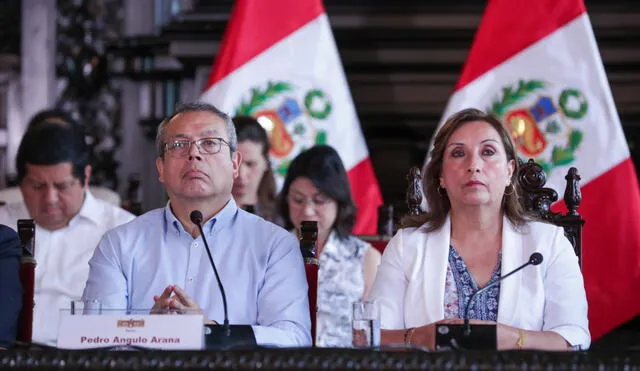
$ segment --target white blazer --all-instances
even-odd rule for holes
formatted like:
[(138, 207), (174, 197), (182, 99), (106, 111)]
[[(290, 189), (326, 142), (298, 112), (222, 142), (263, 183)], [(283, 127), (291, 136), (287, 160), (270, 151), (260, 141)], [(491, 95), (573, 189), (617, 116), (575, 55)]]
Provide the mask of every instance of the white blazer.
[[(537, 266), (528, 266), (501, 282), (498, 311), (498, 322), (526, 330), (541, 330), (557, 332), (572, 345), (587, 349), (590, 343), (587, 314), (587, 303), (583, 280), (575, 252), (560, 228), (546, 223), (530, 222), (517, 230), (505, 217), (503, 222), (502, 245), (502, 263), (501, 272), (503, 276), (528, 261), (533, 251), (543, 254), (543, 262)], [(451, 230), (451, 223), (449, 217), (440, 229), (428, 233), (424, 226), (399, 230), (386, 247), (369, 298), (381, 302), (381, 328), (386, 329), (401, 329), (426, 325), (444, 319), (444, 294)]]

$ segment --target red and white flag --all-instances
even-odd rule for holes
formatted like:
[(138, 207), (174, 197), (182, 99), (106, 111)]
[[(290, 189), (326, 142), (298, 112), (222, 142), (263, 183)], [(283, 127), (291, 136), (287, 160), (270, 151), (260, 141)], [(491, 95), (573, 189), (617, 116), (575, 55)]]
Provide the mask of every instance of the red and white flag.
[(215, 105), (232, 116), (240, 114), (255, 116), (268, 129), (272, 146), (271, 161), (277, 177), (284, 176), (291, 160), (302, 150), (317, 144), (326, 144), (335, 148), (340, 155), (348, 172), (352, 193), (358, 209), (354, 234), (375, 234), (377, 227), (377, 207), (382, 204), (382, 198), (331, 29), (321, 0), (238, 0), (235, 4), (206, 88), (201, 100)]
[[(576, 167), (581, 175), (582, 202), (579, 211), (586, 221), (583, 231), (583, 271), (589, 306), (590, 329), (594, 340), (640, 313), (640, 198), (638, 180), (612, 96), (586, 9), (582, 0), (491, 0), (486, 9), (455, 91), (448, 104), (443, 119), (463, 108), (474, 107), (496, 113), (512, 131), (520, 156), (524, 159), (533, 158), (544, 167), (548, 176), (547, 185), (562, 195), (566, 184), (564, 177), (571, 166)], [(565, 206), (560, 203), (553, 206), (557, 212)]]

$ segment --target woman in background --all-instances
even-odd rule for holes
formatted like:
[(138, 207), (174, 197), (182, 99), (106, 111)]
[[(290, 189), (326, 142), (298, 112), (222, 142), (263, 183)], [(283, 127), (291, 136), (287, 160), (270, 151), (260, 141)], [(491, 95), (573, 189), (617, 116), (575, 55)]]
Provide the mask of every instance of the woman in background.
[(237, 150), (242, 154), (242, 161), (238, 177), (234, 181), (232, 194), (239, 207), (256, 214), (268, 220), (280, 225), (275, 209), (276, 195), (276, 184), (269, 160), (270, 143), (266, 132), (256, 119), (250, 116), (237, 116), (233, 118), (236, 130), (238, 146)]
[(317, 253), (319, 258), (318, 291), (318, 305), (316, 339), (316, 344), (321, 347), (351, 347), (352, 342), (351, 315), (352, 302), (366, 298), (373, 282), (380, 259), (380, 253), (370, 245), (353, 236), (352, 231), (355, 221), (356, 208), (352, 198), (345, 168), (337, 152), (329, 146), (322, 145), (313, 147), (300, 153), (291, 163), (278, 202), (278, 209), (285, 222), (285, 228), (300, 230), (302, 221), (318, 221)]

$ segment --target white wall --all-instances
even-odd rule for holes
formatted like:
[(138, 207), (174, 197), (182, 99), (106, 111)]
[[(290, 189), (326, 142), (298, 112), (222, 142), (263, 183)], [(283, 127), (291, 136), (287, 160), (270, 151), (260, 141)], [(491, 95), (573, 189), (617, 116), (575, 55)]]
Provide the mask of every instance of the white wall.
[(15, 173), (15, 157), (24, 131), (29, 120), (34, 114), (43, 109), (49, 108), (55, 103), (56, 97), (55, 57), (56, 49), (56, 22), (57, 18), (56, 1), (52, 0), (22, 0), (21, 19), (22, 24), (21, 35), (21, 54), (20, 58), (21, 68), (20, 78), (12, 81), (9, 88), (8, 101), (7, 142), (7, 158), (6, 168), (8, 173)]

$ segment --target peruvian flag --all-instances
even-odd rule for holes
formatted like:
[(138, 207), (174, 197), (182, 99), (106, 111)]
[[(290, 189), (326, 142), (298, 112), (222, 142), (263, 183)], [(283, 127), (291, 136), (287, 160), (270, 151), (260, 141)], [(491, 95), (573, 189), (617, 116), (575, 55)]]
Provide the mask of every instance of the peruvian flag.
[(268, 130), (272, 147), (270, 155), (273, 168), (280, 181), (286, 173), (289, 163), (299, 152), (316, 144), (326, 144), (336, 148), (347, 170), (353, 196), (358, 209), (354, 234), (375, 234), (377, 227), (377, 207), (382, 204), (382, 198), (356, 112), (327, 16), (320, 0), (238, 0), (235, 4), (205, 91), (201, 99), (232, 115), (253, 115)]
[[(571, 166), (576, 167), (581, 175), (582, 202), (579, 211), (586, 221), (583, 231), (583, 271), (589, 306), (590, 329), (594, 340), (640, 313), (640, 195), (637, 178), (583, 0), (494, 0), (489, 2), (456, 88), (448, 104), (443, 119), (463, 108), (474, 107), (493, 112), (499, 116), (512, 132), (521, 157), (525, 159), (534, 158), (544, 167), (548, 176), (547, 185), (563, 195), (566, 184), (564, 177)], [(554, 205), (555, 211), (566, 210), (563, 203)]]

